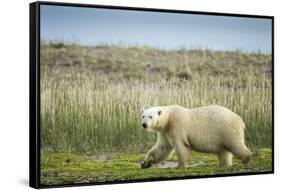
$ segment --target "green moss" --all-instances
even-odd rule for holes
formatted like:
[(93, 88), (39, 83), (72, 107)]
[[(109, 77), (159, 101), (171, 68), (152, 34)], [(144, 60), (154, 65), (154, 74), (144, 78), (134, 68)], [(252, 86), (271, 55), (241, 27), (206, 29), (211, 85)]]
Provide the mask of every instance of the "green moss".
[[(111, 159), (105, 160), (99, 159), (99, 156), (90, 156), (67, 153), (41, 153), (41, 183), (44, 185), (55, 185), (81, 183), (93, 183), (109, 181), (114, 181), (133, 180), (144, 179), (181, 177), (226, 174), (261, 172), (272, 171), (272, 153), (271, 149), (261, 149), (258, 154), (255, 154), (252, 161), (246, 165), (241, 164), (240, 160), (234, 158), (232, 167), (226, 168), (219, 168), (217, 162), (217, 155), (197, 153), (193, 153), (193, 159), (190, 163), (190, 166), (184, 169), (166, 168), (153, 167), (153, 168), (142, 170), (139, 166), (139, 162), (144, 158), (144, 154), (126, 154), (122, 153), (113, 155)], [(176, 161), (175, 155), (172, 155), (169, 159), (169, 161)]]

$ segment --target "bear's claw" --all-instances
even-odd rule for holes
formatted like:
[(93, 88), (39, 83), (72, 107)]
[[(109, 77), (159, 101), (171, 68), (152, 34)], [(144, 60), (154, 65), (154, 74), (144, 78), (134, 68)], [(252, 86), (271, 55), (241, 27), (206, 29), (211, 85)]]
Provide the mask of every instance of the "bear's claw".
[(143, 170), (144, 169), (148, 168), (152, 166), (152, 161), (151, 160), (149, 161), (144, 161), (146, 160), (140, 162), (140, 166)]

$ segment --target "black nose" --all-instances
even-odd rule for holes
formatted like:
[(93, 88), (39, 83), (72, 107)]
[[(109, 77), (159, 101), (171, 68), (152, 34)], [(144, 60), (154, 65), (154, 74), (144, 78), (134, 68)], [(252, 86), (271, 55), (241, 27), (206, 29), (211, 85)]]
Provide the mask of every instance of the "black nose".
[(142, 126), (143, 128), (147, 128), (147, 124), (145, 123), (143, 123)]

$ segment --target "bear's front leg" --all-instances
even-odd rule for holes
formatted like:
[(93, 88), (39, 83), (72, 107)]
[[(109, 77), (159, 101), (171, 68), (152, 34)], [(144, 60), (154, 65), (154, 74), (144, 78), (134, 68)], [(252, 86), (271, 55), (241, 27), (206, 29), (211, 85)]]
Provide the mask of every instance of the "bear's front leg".
[(156, 164), (164, 160), (168, 157), (171, 152), (173, 148), (165, 136), (158, 132), (157, 141), (156, 143), (152, 148), (147, 154), (145, 160), (140, 163), (140, 167), (143, 169), (151, 167), (154, 164)]
[(150, 168), (153, 164), (154, 160), (152, 156), (150, 155), (148, 155), (145, 160), (141, 161), (140, 166), (142, 169)]
[(177, 142), (175, 146), (175, 151), (177, 155), (178, 159), (178, 164), (177, 168), (180, 169), (185, 168), (185, 165), (186, 161), (190, 161), (191, 159), (191, 151), (190, 147), (188, 147), (185, 143), (181, 142)]

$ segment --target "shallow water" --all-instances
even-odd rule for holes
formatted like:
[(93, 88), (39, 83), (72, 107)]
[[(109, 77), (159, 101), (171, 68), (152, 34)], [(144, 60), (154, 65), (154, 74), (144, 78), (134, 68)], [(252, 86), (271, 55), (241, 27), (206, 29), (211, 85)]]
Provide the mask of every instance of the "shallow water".
[[(155, 166), (158, 168), (176, 168), (178, 166), (178, 162), (174, 161), (166, 161), (161, 163)], [(188, 167), (194, 167), (202, 165), (206, 165), (207, 164), (203, 161), (194, 161), (189, 163), (185, 166)]]

